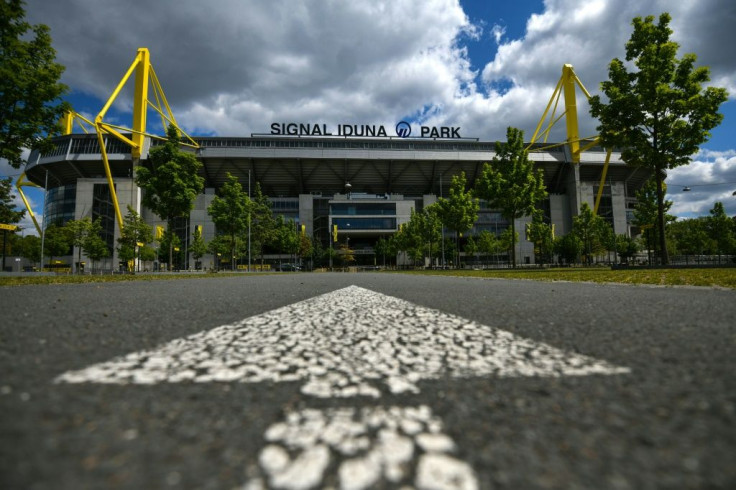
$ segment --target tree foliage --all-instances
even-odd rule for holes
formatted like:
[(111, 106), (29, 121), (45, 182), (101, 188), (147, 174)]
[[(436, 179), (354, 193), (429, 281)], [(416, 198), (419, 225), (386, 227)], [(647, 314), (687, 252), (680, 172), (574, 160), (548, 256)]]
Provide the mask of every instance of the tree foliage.
[(726, 215), (724, 207), (722, 202), (716, 202), (713, 207), (709, 212), (710, 215), (706, 218), (706, 229), (710, 239), (714, 242), (715, 249), (716, 254), (728, 254), (736, 252), (736, 235), (734, 227), (734, 221)]
[[(202, 191), (205, 180), (197, 174), (202, 165), (193, 154), (182, 151), (179, 146), (180, 137), (177, 128), (169, 126), (167, 132), (167, 141), (163, 144), (152, 149), (149, 153), (149, 166), (137, 166), (135, 183), (144, 190), (142, 203), (167, 222), (167, 232), (171, 233), (174, 219), (180, 217), (188, 217), (193, 207), (193, 202)], [(168, 239), (169, 251), (169, 265), (173, 260), (173, 241)]]
[(496, 155), (493, 160), (493, 165), (486, 163), (476, 186), (476, 190), (479, 197), (487, 201), (490, 207), (501, 211), (502, 216), (511, 223), (511, 237), (514, 241), (510, 247), (512, 264), (516, 266), (515, 238), (517, 235), (515, 227), (515, 220), (532, 214), (535, 210), (535, 206), (548, 195), (544, 186), (543, 170), (534, 170), (534, 163), (528, 159), (528, 153), (523, 142), (523, 132), (517, 128), (507, 127), (507, 144), (496, 143)]
[(217, 233), (225, 236), (230, 245), (229, 254), (232, 269), (235, 270), (236, 248), (238, 237), (247, 232), (249, 215), (251, 207), (250, 199), (235, 176), (227, 172), (225, 184), (221, 187), (208, 208), (208, 212), (217, 228)]
[(145, 222), (139, 214), (130, 206), (128, 206), (126, 215), (123, 220), (123, 225), (118, 242), (118, 251), (119, 259), (124, 262), (128, 262), (137, 258), (141, 247), (153, 240), (153, 228)]
[(110, 255), (110, 251), (105, 240), (101, 237), (102, 227), (100, 219), (98, 218), (90, 223), (86, 234), (81, 246), (84, 252), (92, 263), (92, 270), (94, 270), (96, 262)]
[[(655, 179), (649, 179), (641, 189), (635, 194), (637, 199), (633, 213), (634, 218), (632, 223), (644, 230), (652, 230), (644, 232), (653, 234), (650, 236), (658, 237), (660, 233), (659, 229), (658, 208), (657, 184)], [(674, 202), (666, 200), (662, 203), (665, 214), (665, 222), (666, 226), (675, 221), (676, 217), (668, 213)], [(658, 240), (654, 245), (654, 250), (661, 250)], [(667, 185), (663, 181), (662, 188), (665, 193), (667, 189)]]
[(577, 235), (573, 233), (569, 233), (555, 239), (554, 249), (557, 255), (568, 264), (576, 263), (583, 251), (583, 243)]
[(276, 240), (276, 220), (273, 215), (272, 208), (272, 204), (268, 198), (263, 192), (259, 182), (256, 182), (253, 192), (251, 214), (251, 247), (261, 258), (262, 263), (264, 248)]
[(620, 234), (616, 236), (616, 251), (621, 261), (628, 264), (629, 259), (634, 258), (639, 250), (639, 245), (635, 239), (625, 234)]
[(202, 236), (201, 229), (199, 226), (195, 226), (193, 231), (192, 240), (189, 246), (189, 250), (196, 263), (207, 253), (207, 245), (204, 240)]
[(18, 242), (20, 255), (33, 263), (39, 263), (41, 259), (41, 238), (34, 235), (25, 235), (27, 236), (20, 237)]
[(77, 248), (77, 259), (76, 264), (77, 272), (81, 274), (81, 259), (82, 247), (89, 233), (92, 221), (90, 217), (85, 217), (79, 220), (70, 220), (64, 225), (68, 232), (73, 246)]
[(52, 224), (45, 229), (44, 244), (44, 255), (49, 256), (51, 262), (53, 262), (53, 258), (63, 256), (69, 254), (72, 244), (72, 240), (69, 232), (65, 227)]
[(15, 196), (12, 192), (12, 178), (10, 177), (0, 179), (0, 223), (5, 224), (14, 224), (20, 222), (25, 213), (25, 210), (16, 210), (16, 206), (14, 203)]
[(52, 46), (49, 28), (42, 24), (33, 26), (24, 20), (25, 14), (22, 0), (3, 0), (0, 4), (0, 158), (5, 158), (15, 168), (20, 168), (22, 161), (21, 155), (24, 148), (38, 149), (43, 151), (49, 148), (50, 137), (60, 132), (59, 119), (70, 107), (60, 99), (68, 90), (66, 86), (58, 82), (64, 70), (63, 66), (55, 62), (56, 53)]
[(611, 232), (611, 226), (601, 217), (594, 214), (588, 203), (584, 202), (581, 206), (578, 216), (573, 217), (573, 223), (572, 232), (580, 241), (582, 245), (582, 252), (585, 256), (585, 262), (589, 264), (592, 263), (592, 257), (601, 254), (607, 250), (607, 240)]
[(601, 84), (601, 89), (608, 101), (604, 103), (600, 95), (590, 98), (591, 114), (601, 122), (598, 128), (602, 146), (622, 148), (621, 158), (628, 164), (650, 169), (655, 179), (657, 190), (659, 244), (664, 265), (669, 262), (665, 234), (665, 210), (663, 185), (668, 170), (689, 163), (701, 144), (708, 140), (711, 130), (721, 122), (723, 117), (717, 109), (728, 98), (725, 89), (712, 87), (703, 89), (702, 85), (710, 80), (709, 69), (705, 67), (695, 67), (696, 58), (695, 54), (685, 54), (680, 60), (676, 57), (679, 45), (671, 40), (670, 15), (664, 12), (655, 26), (653, 16), (633, 18), (634, 31), (626, 45), (626, 62), (632, 62), (637, 70), (629, 72), (624, 61), (613, 59), (609, 65), (609, 79)]
[(543, 216), (541, 212), (534, 212), (532, 222), (528, 224), (527, 233), (528, 240), (534, 244), (534, 251), (536, 258), (535, 262), (540, 264), (551, 263), (554, 252), (554, 238), (552, 226), (543, 221)]
[[(455, 232), (456, 244), (460, 235), (470, 229), (478, 218), (479, 203), (472, 189), (467, 189), (467, 181), (464, 171), (452, 177), (448, 198), (440, 198), (435, 205), (437, 216), (439, 216), (441, 223), (445, 227)], [(457, 264), (459, 264), (459, 247), (457, 249)]]

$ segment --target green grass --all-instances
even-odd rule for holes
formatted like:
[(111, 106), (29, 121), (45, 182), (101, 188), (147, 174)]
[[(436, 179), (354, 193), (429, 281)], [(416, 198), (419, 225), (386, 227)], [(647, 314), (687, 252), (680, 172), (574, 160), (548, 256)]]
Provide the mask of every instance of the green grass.
[(244, 276), (247, 274), (241, 273), (229, 273), (225, 272), (217, 273), (185, 273), (141, 274), (89, 275), (74, 275), (70, 274), (48, 275), (35, 275), (31, 272), (26, 276), (16, 276), (0, 277), (0, 286), (34, 285), (53, 284), (71, 284), (90, 283), (113, 282), (136, 281), (151, 281), (206, 278), (236, 276)]
[[(453, 270), (443, 271), (439, 270), (401, 271), (400, 273), (420, 275), (438, 275), (485, 278), (528, 279), (527, 280), (608, 283), (677, 286), (694, 286), (717, 287), (736, 289), (736, 268), (676, 269), (636, 269), (612, 270), (605, 268), (560, 268), (553, 269)], [(30, 273), (26, 276), (16, 276), (0, 277), (0, 286), (52, 284), (69, 284), (128, 281), (150, 281), (241, 276), (255, 276), (250, 274), (221, 272), (215, 273), (133, 274), (111, 275), (67, 275), (43, 276)]]
[(406, 271), (410, 274), (441, 275), (486, 278), (527, 279), (531, 280), (634, 284), (674, 286), (694, 286), (717, 287), (736, 289), (736, 268), (678, 269), (644, 269), (614, 270), (598, 268), (561, 268), (559, 269), (518, 269), (490, 270)]

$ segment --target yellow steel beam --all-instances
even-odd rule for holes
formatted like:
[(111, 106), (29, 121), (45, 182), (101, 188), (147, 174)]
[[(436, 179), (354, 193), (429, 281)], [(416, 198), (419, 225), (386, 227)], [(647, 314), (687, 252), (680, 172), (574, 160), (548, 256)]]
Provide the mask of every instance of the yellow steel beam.
[(133, 114), (133, 144), (131, 154), (134, 159), (141, 157), (141, 152), (143, 148), (146, 128), (148, 104), (148, 90), (150, 66), (150, 54), (147, 48), (139, 48), (136, 60), (137, 60)]
[(594, 206), (593, 213), (595, 215), (597, 215), (602, 195), (606, 177), (612, 152), (612, 150), (608, 148), (605, 161), (601, 176), (599, 187)]
[(33, 222), (36, 229), (41, 236), (42, 230), (30, 205), (22, 189), (25, 186), (29, 186), (41, 188), (41, 187), (29, 181), (25, 181), (25, 173), (22, 173), (16, 182), (16, 188)]
[(96, 131), (104, 167), (113, 204), (119, 229), (122, 231), (123, 225), (123, 220), (111, 172), (103, 135), (103, 128), (101, 124), (96, 124)]
[[(562, 84), (562, 78), (560, 78), (555, 89), (543, 114), (535, 130), (531, 139), (531, 143), (534, 143), (537, 139), (538, 134), (547, 117), (550, 108), (554, 101), (555, 105), (555, 111), (557, 104), (557, 100), (559, 100), (560, 91)], [(548, 133), (549, 129), (554, 123), (552, 121), (545, 133)], [(551, 117), (554, 117), (554, 110)], [(545, 139), (546, 142), (546, 136)]]
[(569, 143), (573, 162), (580, 163), (580, 153), (578, 129), (577, 109), (575, 89), (575, 82), (576, 76), (570, 63), (563, 66), (563, 72), (562, 77), (566, 111), (565, 109), (567, 136), (567, 142)]
[(121, 91), (134, 71), (136, 70), (139, 65), (140, 51), (126, 73), (121, 80), (100, 112), (95, 119), (95, 124), (102, 122), (106, 113)]
[(72, 134), (73, 129), (74, 117), (73, 112), (67, 110), (61, 118), (62, 132), (63, 135), (68, 135)]

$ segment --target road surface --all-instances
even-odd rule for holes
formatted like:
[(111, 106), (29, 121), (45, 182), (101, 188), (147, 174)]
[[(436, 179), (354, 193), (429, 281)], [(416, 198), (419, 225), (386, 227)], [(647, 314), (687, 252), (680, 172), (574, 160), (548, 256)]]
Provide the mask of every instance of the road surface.
[(736, 488), (736, 292), (704, 288), (672, 288), (373, 274), (295, 274), (205, 279), (0, 288), (3, 317), (0, 336), (0, 487), (9, 489), (148, 488), (705, 488)]

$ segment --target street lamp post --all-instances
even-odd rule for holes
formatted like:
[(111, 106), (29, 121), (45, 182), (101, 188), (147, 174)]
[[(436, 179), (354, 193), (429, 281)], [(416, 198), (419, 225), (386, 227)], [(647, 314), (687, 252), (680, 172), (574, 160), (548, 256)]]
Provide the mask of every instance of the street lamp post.
[(248, 169), (248, 195), (249, 199), (248, 216), (248, 272), (251, 272), (251, 211), (252, 207), (251, 194), (251, 171), (252, 170)]

